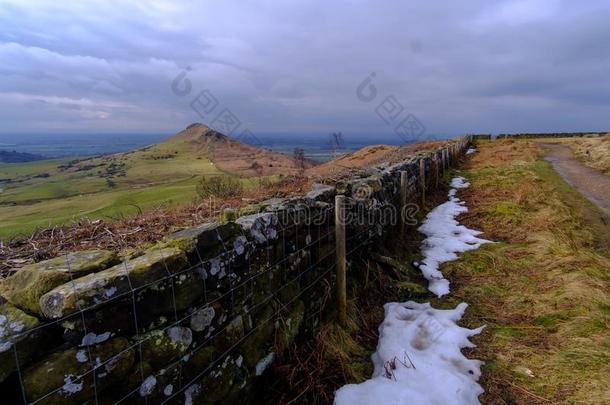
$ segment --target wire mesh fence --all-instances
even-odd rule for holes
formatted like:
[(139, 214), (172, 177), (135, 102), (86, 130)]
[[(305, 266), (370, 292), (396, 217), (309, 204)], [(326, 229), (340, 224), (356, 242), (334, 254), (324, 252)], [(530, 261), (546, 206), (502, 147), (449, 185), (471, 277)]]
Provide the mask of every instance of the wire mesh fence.
[[(325, 317), (332, 315), (335, 292), (336, 247), (335, 240), (335, 207), (328, 197), (313, 200), (273, 203), (262, 212), (238, 218), (235, 223), (209, 225), (178, 235), (105, 269), (83, 275), (72, 256), (66, 255), (63, 270), (66, 282), (36, 296), (41, 310), (34, 314), (0, 315), (1, 336), (0, 353), (3, 365), (0, 370), (0, 390), (8, 403), (145, 403), (192, 402), (211, 403), (220, 400), (239, 402), (239, 396), (247, 391), (253, 378), (264, 371), (275, 351), (284, 349), (300, 334), (310, 333)], [(395, 169), (375, 178), (357, 179), (351, 182), (346, 206), (347, 258), (374, 242), (404, 219), (400, 199), (400, 176)], [(415, 160), (402, 164), (399, 169), (409, 172), (408, 194), (412, 200), (425, 188), (429, 188), (444, 169), (444, 152), (439, 151), (421, 165)], [(465, 139), (459, 147), (462, 151), (468, 143)]]

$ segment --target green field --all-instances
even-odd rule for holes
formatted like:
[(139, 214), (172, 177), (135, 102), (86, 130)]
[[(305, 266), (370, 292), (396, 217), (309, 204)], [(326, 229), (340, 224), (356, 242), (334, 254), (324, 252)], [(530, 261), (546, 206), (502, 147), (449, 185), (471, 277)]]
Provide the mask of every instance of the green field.
[[(83, 159), (49, 160), (18, 164), (0, 164), (0, 238), (5, 239), (14, 236), (28, 234), (37, 228), (67, 223), (75, 219), (86, 217), (93, 219), (133, 215), (140, 209), (146, 209), (162, 205), (174, 206), (191, 202), (196, 198), (195, 184), (202, 175), (223, 175), (209, 159), (190, 149), (187, 144), (160, 143), (146, 148), (119, 154)], [(242, 180), (247, 187), (252, 181)]]

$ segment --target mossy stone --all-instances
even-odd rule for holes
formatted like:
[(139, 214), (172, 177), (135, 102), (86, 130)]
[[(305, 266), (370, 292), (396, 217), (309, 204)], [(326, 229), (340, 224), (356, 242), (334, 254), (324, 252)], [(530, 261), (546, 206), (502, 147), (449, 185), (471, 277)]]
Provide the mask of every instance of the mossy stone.
[(197, 249), (202, 254), (211, 247), (221, 244), (221, 241), (226, 241), (239, 234), (239, 227), (232, 223), (209, 222), (176, 232), (166, 237), (160, 246), (163, 247), (177, 247), (189, 254), (194, 253)]
[(179, 358), (186, 353), (193, 340), (191, 329), (184, 327), (176, 326), (163, 330), (155, 330), (139, 337), (138, 340), (141, 340), (141, 358), (151, 366), (153, 370), (157, 370), (174, 360)]
[(43, 335), (42, 330), (38, 330), (27, 333), (27, 331), (39, 325), (40, 321), (36, 318), (27, 314), (9, 303), (0, 304), (0, 382), (2, 382), (16, 370), (16, 365), (13, 345), (16, 345), (20, 365), (22, 366), (26, 364), (30, 361), (33, 354), (40, 345), (40, 342)]
[(40, 299), (40, 307), (43, 314), (48, 318), (55, 319), (89, 306), (111, 300), (116, 296), (141, 286), (150, 284), (167, 277), (169, 273), (179, 272), (187, 263), (185, 252), (177, 248), (154, 249), (154, 247), (141, 256), (97, 273), (93, 273), (57, 287), (44, 295)]
[(142, 398), (146, 398), (146, 402), (151, 403), (161, 403), (172, 395), (181, 388), (182, 372), (182, 365), (179, 363), (175, 363), (168, 367), (154, 371), (143, 371), (144, 379), (142, 382), (142, 372), (136, 368), (137, 376), (135, 382), (130, 385), (132, 390), (139, 385), (140, 386), (138, 394)]
[[(87, 348), (73, 348), (52, 354), (33, 366), (23, 371), (23, 384), (27, 400), (34, 402), (44, 397), (44, 404), (53, 404), (80, 403), (94, 396), (96, 391), (102, 398), (104, 389), (109, 388), (126, 378), (134, 362), (134, 350), (130, 348), (128, 340), (124, 338), (116, 338), (105, 343)], [(95, 366), (95, 386), (92, 371)]]
[(299, 332), (300, 327), (304, 317), (305, 311), (305, 306), (302, 300), (298, 300), (293, 305), (292, 309), (287, 316), (280, 317), (279, 326), (277, 330), (277, 346), (280, 351), (288, 347), (295, 339)]
[(39, 305), (39, 298), (56, 287), (85, 275), (105, 269), (117, 263), (118, 259), (115, 253), (103, 250), (88, 250), (78, 252), (68, 253), (67, 255), (25, 266), (3, 282), (0, 288), (0, 294), (17, 307), (31, 314), (42, 315)]
[(258, 319), (254, 326), (258, 328), (246, 338), (241, 345), (241, 351), (244, 357), (247, 366), (253, 369), (261, 358), (263, 358), (268, 351), (269, 347), (273, 344), (272, 338), (275, 330), (275, 325), (273, 317), (275, 312), (274, 305), (268, 305), (257, 317)]
[(137, 294), (137, 307), (143, 319), (152, 319), (159, 315), (182, 311), (188, 308), (203, 296), (204, 288), (203, 282), (197, 275), (192, 272), (185, 272), (172, 278), (154, 284), (138, 293)]
[[(223, 360), (217, 364), (198, 384), (198, 389), (193, 394), (191, 403), (204, 404), (234, 403), (226, 401), (227, 397), (231, 395), (235, 390), (239, 390), (246, 380), (247, 374), (244, 369), (237, 366), (235, 356), (229, 355)], [(242, 403), (244, 398), (242, 397)]]

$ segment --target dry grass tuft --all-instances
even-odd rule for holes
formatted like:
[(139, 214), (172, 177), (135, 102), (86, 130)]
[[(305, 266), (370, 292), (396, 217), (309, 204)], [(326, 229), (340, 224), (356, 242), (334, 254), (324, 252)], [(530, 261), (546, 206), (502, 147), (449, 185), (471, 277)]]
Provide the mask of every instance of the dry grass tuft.
[[(468, 161), (468, 168), (473, 169), (483, 169), (491, 167), (498, 167), (523, 163), (532, 162), (538, 158), (540, 152), (534, 142), (530, 141), (525, 141), (510, 139), (502, 139), (493, 141), (479, 141), (478, 146), (478, 153), (472, 154)], [(494, 147), (488, 147), (491, 143)]]

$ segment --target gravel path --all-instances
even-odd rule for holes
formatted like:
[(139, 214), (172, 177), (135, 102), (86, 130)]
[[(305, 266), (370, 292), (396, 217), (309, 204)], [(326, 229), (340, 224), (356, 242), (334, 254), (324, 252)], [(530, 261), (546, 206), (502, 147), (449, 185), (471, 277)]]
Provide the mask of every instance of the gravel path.
[(572, 186), (578, 190), (591, 201), (601, 209), (610, 215), (610, 178), (598, 171), (584, 165), (574, 157), (568, 146), (556, 143), (542, 143), (541, 145), (549, 150), (546, 160), (550, 162), (558, 173)]

